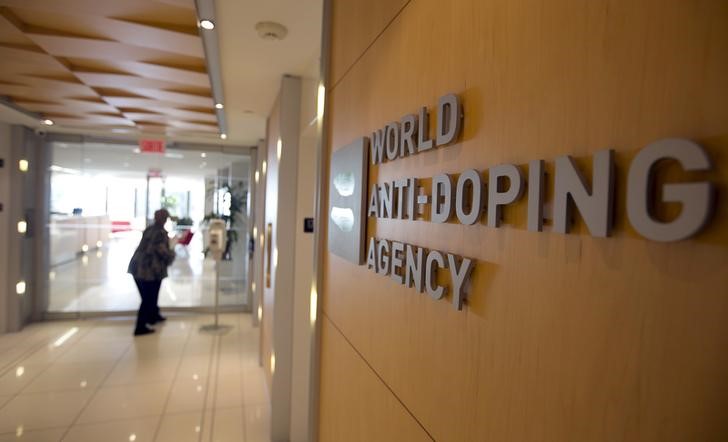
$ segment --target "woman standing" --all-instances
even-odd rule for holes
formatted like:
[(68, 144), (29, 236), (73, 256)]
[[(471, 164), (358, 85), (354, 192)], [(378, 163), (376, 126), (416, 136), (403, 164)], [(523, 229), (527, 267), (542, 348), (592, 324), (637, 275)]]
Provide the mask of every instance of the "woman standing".
[(166, 209), (159, 209), (154, 214), (154, 224), (146, 228), (139, 244), (128, 266), (128, 272), (133, 276), (141, 297), (141, 303), (138, 314), (134, 334), (135, 336), (153, 333), (153, 329), (147, 326), (166, 320), (161, 314), (158, 305), (158, 298), (162, 280), (168, 276), (166, 268), (174, 262), (175, 254), (170, 246), (168, 233), (163, 227), (170, 215)]

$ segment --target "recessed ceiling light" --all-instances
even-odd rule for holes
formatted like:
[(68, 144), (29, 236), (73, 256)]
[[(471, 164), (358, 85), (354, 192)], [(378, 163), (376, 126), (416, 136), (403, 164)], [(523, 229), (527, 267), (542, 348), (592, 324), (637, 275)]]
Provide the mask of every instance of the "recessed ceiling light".
[(199, 22), (200, 27), (206, 30), (213, 30), (215, 26), (213, 22), (211, 20), (205, 19)]
[(54, 121), (50, 119), (45, 119), (40, 122), (44, 125), (50, 126), (54, 125)]
[(227, 135), (225, 133), (221, 133), (223, 134), (220, 134), (220, 138), (223, 140), (226, 140), (227, 139)]
[(225, 106), (221, 103), (216, 103), (215, 106), (216, 109), (223, 109), (224, 107)]
[(260, 22), (255, 25), (255, 30), (257, 31), (260, 38), (265, 40), (272, 41), (283, 40), (286, 36), (288, 31), (286, 27), (279, 23), (265, 21), (267, 22)]

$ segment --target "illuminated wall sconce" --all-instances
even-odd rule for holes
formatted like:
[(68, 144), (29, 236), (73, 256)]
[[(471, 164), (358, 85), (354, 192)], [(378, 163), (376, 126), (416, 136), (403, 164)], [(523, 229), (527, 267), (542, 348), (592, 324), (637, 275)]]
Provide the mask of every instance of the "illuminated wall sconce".
[(27, 233), (27, 227), (28, 229), (27, 221), (23, 220), (22, 220), (17, 223), (17, 230), (19, 234), (23, 234)]
[(317, 318), (317, 300), (318, 296), (316, 287), (314, 282), (312, 284), (310, 294), (310, 322), (312, 326), (315, 325)]
[(321, 83), (318, 88), (317, 105), (317, 117), (320, 122), (323, 117), (325, 108), (325, 86)]
[(22, 172), (27, 172), (29, 168), (29, 161), (25, 159), (20, 159), (18, 162), (18, 169)]
[(264, 161), (262, 163), (262, 174), (265, 175), (267, 171), (267, 163), (268, 162)]
[(96, 242), (96, 246), (97, 248), (101, 248), (103, 246), (103, 242), (100, 240)]
[(277, 143), (276, 152), (278, 161), (280, 161), (282, 153), (282, 142), (281, 138), (278, 138)]
[(270, 358), (270, 366), (271, 374), (274, 374), (275, 370), (276, 360), (275, 354), (276, 353), (272, 352)]
[(86, 253), (87, 251), (88, 253), (89, 247), (87, 244), (83, 244), (82, 249), (81, 247), (82, 252)]
[(260, 305), (259, 304), (257, 313), (258, 315), (258, 321), (261, 321), (262, 319), (262, 314), (263, 312), (262, 305)]
[(260, 171), (256, 170), (254, 175), (255, 183), (258, 183), (259, 181), (259, 172)]
[(16, 294), (20, 295), (24, 295), (26, 291), (26, 282), (23, 280), (22, 280), (16, 283)]

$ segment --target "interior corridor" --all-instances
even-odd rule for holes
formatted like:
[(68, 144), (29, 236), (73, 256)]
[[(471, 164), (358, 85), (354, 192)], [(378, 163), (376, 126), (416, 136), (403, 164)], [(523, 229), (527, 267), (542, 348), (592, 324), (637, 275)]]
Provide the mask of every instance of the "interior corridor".
[(263, 370), (258, 363), (259, 330), (251, 326), (249, 314), (226, 314), (220, 316), (220, 323), (232, 326), (227, 334), (217, 335), (200, 332), (199, 326), (213, 322), (212, 315), (173, 315), (153, 334), (133, 339), (133, 318), (36, 323), (28, 326), (21, 333), (0, 335), (0, 441), (67, 442), (103, 441), (158, 442), (269, 441), (269, 408)]

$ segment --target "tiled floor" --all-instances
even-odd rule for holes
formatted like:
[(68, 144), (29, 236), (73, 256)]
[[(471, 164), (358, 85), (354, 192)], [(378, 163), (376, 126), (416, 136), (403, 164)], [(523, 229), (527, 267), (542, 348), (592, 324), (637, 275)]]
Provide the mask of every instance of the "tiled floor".
[(32, 324), (20, 333), (0, 336), (0, 441), (65, 442), (168, 442), (209, 442), (268, 441), (269, 409), (264, 374), (258, 363), (258, 330), (251, 326), (251, 317), (246, 314), (221, 315), (221, 323), (233, 326), (225, 335), (217, 335), (200, 332), (199, 327), (212, 321), (209, 315), (173, 316), (153, 334), (136, 338), (132, 337), (132, 318)]
[[(128, 263), (141, 238), (141, 232), (127, 232), (107, 241), (101, 248), (90, 251), (74, 260), (52, 268), (49, 274), (49, 312), (100, 312), (137, 310), (140, 302), (139, 294), (132, 277), (127, 272)], [(213, 260), (202, 258), (202, 235), (195, 235), (187, 249), (177, 247), (177, 256), (169, 271), (169, 277), (164, 280), (160, 291), (159, 304), (163, 307), (189, 307), (210, 306), (214, 304), (215, 264)], [(220, 296), (220, 305), (242, 306), (246, 301), (246, 282), (244, 277), (230, 275), (245, 275), (245, 270), (238, 261), (221, 263)]]

